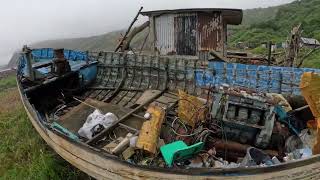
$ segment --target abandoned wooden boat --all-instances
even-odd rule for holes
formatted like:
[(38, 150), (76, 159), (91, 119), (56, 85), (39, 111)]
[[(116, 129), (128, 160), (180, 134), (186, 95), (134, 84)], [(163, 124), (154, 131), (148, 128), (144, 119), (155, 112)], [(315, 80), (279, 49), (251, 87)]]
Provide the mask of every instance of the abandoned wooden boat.
[[(160, 55), (140, 55), (123, 52), (85, 52), (62, 49), (30, 49), (24, 46), (17, 72), (17, 82), (23, 104), (34, 127), (45, 141), (62, 157), (73, 165), (89, 175), (98, 179), (246, 179), (258, 178), (263, 179), (314, 178), (320, 175), (320, 155), (302, 157), (306, 153), (298, 153), (299, 158), (294, 160), (284, 155), (285, 149), (300, 150), (297, 143), (303, 144), (298, 137), (307, 126), (305, 121), (315, 119), (306, 103), (301, 96), (300, 84), (302, 75), (307, 72), (320, 72), (316, 69), (262, 66), (211, 61), (203, 57), (203, 50), (223, 50), (226, 38), (218, 38), (213, 42), (202, 41), (196, 45), (203, 29), (207, 37), (218, 37), (226, 32), (226, 23), (239, 24), (242, 18), (241, 11), (209, 9), (165, 11), (145, 12), (151, 19), (150, 24), (159, 31), (153, 33), (154, 47), (160, 51)], [(98, 123), (83, 134), (79, 131), (87, 124), (93, 121), (95, 113), (100, 117), (113, 116), (107, 125)], [(178, 31), (155, 26), (167, 21), (171, 21), (166, 25), (171, 26), (174, 21), (184, 27)], [(198, 17), (201, 25), (197, 39), (192, 32), (198, 25), (194, 24)], [(177, 32), (179, 37), (166, 39), (162, 36)], [(251, 153), (259, 154), (257, 163)], [(214, 23), (208, 18), (208, 11), (212, 12), (209, 16), (213, 16)], [(190, 40), (186, 43), (176, 44), (186, 38)], [(176, 20), (174, 13), (181, 13)], [(188, 56), (167, 56), (172, 54)], [(281, 94), (280, 101), (274, 101)], [(194, 57), (197, 53), (201, 58)], [(282, 162), (276, 161), (278, 157)]]
[[(250, 86), (250, 82), (242, 82), (245, 78), (232, 77), (232, 73), (236, 72), (241, 76), (241, 71), (246, 70), (246, 74), (265, 71), (266, 66), (257, 66), (255, 70), (251, 65), (231, 64), (198, 60), (170, 58), (155, 56), (142, 56), (111, 52), (89, 53), (67, 50), (63, 51), (71, 66), (71, 70), (63, 74), (58, 75), (50, 72), (50, 68), (44, 65), (50, 63), (53, 57), (53, 49), (36, 49), (34, 50), (27, 50), (22, 54), (17, 77), (21, 98), (32, 123), (41, 136), (56, 152), (73, 165), (95, 178), (134, 178), (195, 178), (206, 179), (210, 178), (221, 179), (238, 177), (243, 178), (251, 178), (255, 177), (264, 178), (290, 177), (294, 176), (303, 177), (310, 175), (317, 176), (320, 164), (318, 155), (302, 160), (266, 167), (233, 168), (229, 169), (219, 168), (176, 168), (158, 167), (134, 164), (108, 152), (104, 146), (110, 142), (110, 132), (117, 137), (125, 137), (128, 132), (135, 134), (140, 131), (142, 124), (146, 119), (144, 118), (145, 108), (150, 104), (155, 103), (167, 109), (173, 108), (179, 98), (176, 93), (178, 88), (192, 94), (204, 98), (208, 92), (204, 87), (214, 80), (217, 84), (228, 83), (240, 83)], [(91, 140), (80, 138), (77, 132), (84, 123), (88, 115), (93, 112), (96, 107), (105, 112), (111, 112), (117, 115), (120, 123), (113, 124), (108, 130), (96, 135)], [(310, 69), (293, 69), (285, 71), (285, 68), (275, 67), (267, 67), (275, 70), (265, 77), (261, 76), (259, 81), (264, 82), (275, 74), (282, 74), (284, 78), (281, 83), (285, 84), (287, 73), (292, 74), (286, 79), (292, 81), (289, 86), (279, 89), (271, 83), (259, 88), (269, 88), (263, 90), (272, 92), (277, 91), (292, 93), (298, 93), (296, 83), (300, 81), (299, 78), (291, 79), (293, 74), (297, 75), (305, 71), (319, 71)], [(29, 64), (28, 58), (32, 57), (34, 64)], [(34, 72), (31, 76), (28, 72)], [(279, 80), (273, 79), (274, 83)]]

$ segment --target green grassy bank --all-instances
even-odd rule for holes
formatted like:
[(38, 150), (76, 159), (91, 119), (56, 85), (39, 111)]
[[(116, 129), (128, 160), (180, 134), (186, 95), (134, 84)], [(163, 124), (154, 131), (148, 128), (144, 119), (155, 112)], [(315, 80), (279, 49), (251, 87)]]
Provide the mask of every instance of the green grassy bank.
[(59, 156), (48, 146), (45, 143), (37, 133), (28, 119), (27, 115), (20, 101), (20, 99), (16, 85), (14, 76), (10, 76), (0, 80), (0, 179), (80, 179), (85, 179), (89, 177), (73, 167)]

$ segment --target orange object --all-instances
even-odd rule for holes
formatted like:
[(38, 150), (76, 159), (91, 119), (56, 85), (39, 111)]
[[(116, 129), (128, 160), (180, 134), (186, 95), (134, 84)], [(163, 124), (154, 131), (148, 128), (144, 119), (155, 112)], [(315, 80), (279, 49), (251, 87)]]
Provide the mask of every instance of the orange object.
[(137, 142), (136, 147), (144, 150), (151, 153), (151, 154), (155, 154), (157, 149), (157, 144), (158, 144), (161, 127), (165, 117), (165, 110), (159, 106), (154, 105), (150, 105), (147, 110), (147, 114), (148, 113), (152, 114), (150, 120), (143, 123)]
[(313, 154), (320, 154), (320, 75), (311, 72), (307, 72), (303, 74), (301, 79), (300, 88), (302, 92), (302, 94), (307, 102), (312, 112), (316, 119), (317, 123), (317, 133), (316, 142), (313, 148)]
[(307, 123), (307, 127), (310, 129), (317, 129), (317, 121), (315, 120), (309, 120)]
[(207, 109), (204, 105), (204, 103), (200, 101), (197, 97), (189, 95), (183, 91), (179, 90), (178, 92), (179, 94), (178, 113), (179, 118), (184, 122), (190, 126), (194, 127), (197, 122), (206, 120), (205, 119), (205, 113)]

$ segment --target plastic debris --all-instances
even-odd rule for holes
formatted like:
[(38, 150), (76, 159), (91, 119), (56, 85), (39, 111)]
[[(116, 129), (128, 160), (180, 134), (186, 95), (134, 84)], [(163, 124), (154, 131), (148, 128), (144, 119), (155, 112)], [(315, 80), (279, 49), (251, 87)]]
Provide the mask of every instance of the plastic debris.
[(103, 114), (98, 110), (96, 109), (94, 112), (89, 115), (86, 121), (80, 129), (79, 128), (78, 134), (82, 137), (84, 137), (88, 139), (91, 139), (94, 135), (95, 134), (103, 130), (103, 129), (100, 128), (107, 128), (113, 124), (113, 122), (117, 121), (118, 120), (117, 116), (112, 113)]
[(272, 161), (274, 165), (281, 164), (281, 163), (277, 157), (275, 155), (272, 159)]
[(138, 136), (134, 136), (130, 138), (130, 147), (136, 148), (134, 147), (136, 147), (137, 139), (138, 141)]
[(202, 142), (200, 142), (190, 146), (186, 145), (183, 141), (178, 141), (162, 146), (160, 149), (161, 153), (166, 163), (169, 167), (171, 167), (174, 161), (177, 160), (181, 160), (189, 158), (198, 153), (203, 149), (204, 143)]
[(214, 166), (216, 168), (224, 168), (228, 169), (232, 168), (236, 168), (240, 167), (240, 164), (239, 163), (235, 163), (233, 162), (229, 163), (228, 161), (223, 161), (220, 157), (219, 161), (217, 160), (215, 161)]
[(311, 148), (305, 148), (301, 149), (297, 149), (290, 153), (289, 153), (283, 158), (285, 162), (286, 162), (302, 159), (308, 158), (312, 156), (312, 152)]
[(304, 129), (304, 131), (303, 129), (299, 135), (299, 139), (300, 138), (303, 144), (303, 147), (306, 148), (312, 148), (315, 143), (316, 139), (315, 138), (314, 132), (313, 131), (308, 129)]
[(151, 118), (151, 114), (149, 113), (145, 113), (144, 117), (147, 121), (148, 120)]
[(51, 125), (52, 128), (58, 131), (72, 139), (76, 141), (79, 141), (79, 137), (74, 134), (67, 129), (58, 124), (59, 123), (53, 122)]
[(305, 149), (300, 149), (300, 153), (302, 154), (301, 158), (303, 159), (311, 157), (313, 154), (312, 155), (312, 150), (309, 148), (303, 148)]
[(258, 166), (262, 167), (269, 166), (278, 165), (284, 162), (307, 158), (313, 155), (311, 149), (314, 143), (314, 139), (310, 129), (305, 129), (306, 127), (315, 127), (312, 124), (307, 126), (307, 118), (302, 119), (298, 113), (294, 114), (293, 112), (303, 112), (299, 109), (308, 108), (305, 104), (292, 106), (298, 108), (294, 110), (286, 99), (281, 94), (271, 94), (259, 93), (241, 88), (225, 87), (209, 90), (207, 101), (180, 91), (178, 105), (170, 108), (162, 107), (156, 103), (152, 103), (147, 109), (142, 118), (144, 122), (139, 132), (139, 136), (130, 135), (124, 138), (119, 138), (106, 145), (103, 149), (108, 149), (108, 151), (131, 163), (145, 166), (190, 169), (191, 168), (233, 168)]
[(121, 137), (119, 137), (115, 140), (114, 140), (110, 143), (104, 146), (102, 149), (110, 153), (111, 153), (112, 149), (113, 149), (125, 138)]
[(115, 147), (111, 150), (112, 155), (113, 154), (118, 154), (122, 152), (128, 147), (130, 143), (130, 138), (134, 135), (130, 133), (128, 133), (124, 139)]
[(251, 147), (247, 149), (247, 153), (242, 162), (241, 161), (241, 166), (246, 167), (255, 166), (263, 164), (267, 165), (267, 166), (275, 164), (271, 161), (273, 160), (267, 154), (260, 150), (256, 148), (252, 147)]
[(291, 135), (293, 136), (288, 137), (285, 143), (285, 149), (287, 153), (290, 153), (298, 149), (302, 149), (303, 147), (303, 143), (299, 137), (295, 135)]
[(275, 107), (274, 111), (278, 116), (278, 120), (282, 123), (283, 123), (296, 135), (298, 135), (300, 132), (298, 128), (294, 126), (296, 121), (298, 120), (293, 116), (285, 111), (285, 110), (282, 106), (278, 105), (276, 106)]

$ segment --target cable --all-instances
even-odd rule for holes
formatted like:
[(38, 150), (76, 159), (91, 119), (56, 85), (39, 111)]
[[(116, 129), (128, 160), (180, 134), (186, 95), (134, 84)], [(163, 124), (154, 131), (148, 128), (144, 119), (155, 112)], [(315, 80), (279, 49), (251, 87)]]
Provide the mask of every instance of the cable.
[(72, 98), (79, 102), (88, 106), (92, 108), (97, 109), (101, 112), (103, 112), (98, 109), (100, 108), (98, 108), (83, 101), (82, 101), (79, 99), (75, 97)]
[[(178, 136), (185, 137), (191, 137), (200, 133), (201, 133), (201, 131), (190, 134), (186, 134), (182, 135), (184, 134), (179, 134), (179, 133), (175, 131), (174, 127), (174, 123), (177, 122), (175, 121), (179, 119), (177, 116), (172, 123), (171, 126), (173, 133)], [(185, 124), (182, 123), (185, 128), (186, 128)]]
[(63, 105), (55, 111), (53, 115), (54, 121), (57, 121), (58, 118), (55, 118), (59, 116), (55, 115), (61, 110), (67, 107), (66, 105)]

